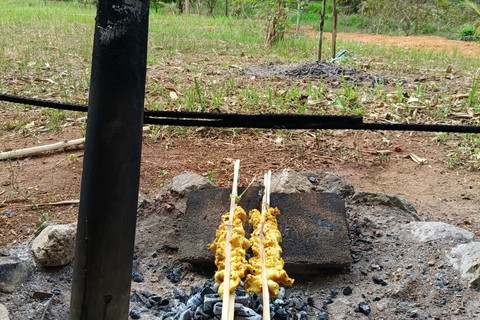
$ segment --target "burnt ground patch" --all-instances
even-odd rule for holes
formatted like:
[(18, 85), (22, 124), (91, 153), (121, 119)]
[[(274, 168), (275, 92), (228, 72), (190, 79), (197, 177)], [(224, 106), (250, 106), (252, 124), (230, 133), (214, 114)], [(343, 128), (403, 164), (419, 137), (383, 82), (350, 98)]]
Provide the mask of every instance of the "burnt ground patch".
[(284, 64), (265, 63), (264, 64), (247, 67), (244, 72), (245, 76), (266, 77), (271, 77), (314, 78), (321, 78), (333, 86), (341, 85), (344, 80), (350, 82), (357, 84), (366, 84), (373, 87), (379, 84), (387, 84), (389, 80), (379, 76), (371, 74), (365, 71), (353, 69), (348, 67), (324, 61), (318, 62), (317, 61), (311, 62), (307, 62)]

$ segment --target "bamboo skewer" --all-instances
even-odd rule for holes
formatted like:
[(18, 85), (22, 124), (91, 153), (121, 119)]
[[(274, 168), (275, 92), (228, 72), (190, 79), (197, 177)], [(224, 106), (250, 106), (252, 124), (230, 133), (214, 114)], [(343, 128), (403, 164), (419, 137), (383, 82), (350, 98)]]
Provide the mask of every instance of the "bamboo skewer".
[(236, 202), (236, 198), (238, 194), (238, 187), (237, 189), (239, 170), (240, 160), (236, 160), (234, 164), (234, 177), (232, 189), (232, 194), (231, 198), (229, 220), (227, 228), (227, 237), (225, 245), (225, 274), (223, 283), (224, 287), (223, 295), (222, 310), (222, 320), (234, 320), (234, 314), (235, 292), (231, 296), (230, 292), (231, 262), (231, 238), (233, 226), (233, 221), (234, 211), (237, 205)]
[(264, 239), (265, 214), (269, 208), (270, 204), (270, 188), (271, 170), (266, 174), (264, 175), (264, 179), (265, 189), (262, 201), (262, 216), (261, 220), (260, 241), (259, 245), (260, 247), (260, 256), (262, 268), (262, 290), (263, 312), (263, 320), (270, 320), (270, 298), (268, 286), (268, 276), (266, 266), (265, 251), (263, 243)]

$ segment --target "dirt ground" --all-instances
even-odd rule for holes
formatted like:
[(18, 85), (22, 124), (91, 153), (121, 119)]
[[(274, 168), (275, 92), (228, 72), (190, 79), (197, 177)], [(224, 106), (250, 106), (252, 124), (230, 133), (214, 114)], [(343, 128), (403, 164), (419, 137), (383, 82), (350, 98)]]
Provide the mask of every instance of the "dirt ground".
[[(376, 44), (384, 44), (388, 46), (397, 46), (409, 49), (414, 48), (431, 50), (439, 53), (444, 52), (452, 54), (456, 49), (458, 54), (468, 57), (478, 57), (480, 54), (480, 43), (474, 42), (468, 42), (457, 40), (451, 40), (436, 36), (392, 36), (377, 34), (363, 34), (355, 32), (349, 33), (339, 32), (336, 37), (344, 40)], [(303, 34), (309, 37), (318, 37), (318, 31), (313, 28), (305, 25), (301, 30)], [(331, 39), (332, 35), (328, 32), (324, 32), (324, 38)]]

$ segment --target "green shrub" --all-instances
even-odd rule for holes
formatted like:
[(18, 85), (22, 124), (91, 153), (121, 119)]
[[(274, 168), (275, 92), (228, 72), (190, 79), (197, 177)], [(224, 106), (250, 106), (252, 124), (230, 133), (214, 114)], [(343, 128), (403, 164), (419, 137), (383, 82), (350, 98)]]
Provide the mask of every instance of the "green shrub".
[(472, 26), (466, 26), (461, 29), (460, 34), (461, 37), (469, 36), (473, 36), (475, 31), (475, 28)]

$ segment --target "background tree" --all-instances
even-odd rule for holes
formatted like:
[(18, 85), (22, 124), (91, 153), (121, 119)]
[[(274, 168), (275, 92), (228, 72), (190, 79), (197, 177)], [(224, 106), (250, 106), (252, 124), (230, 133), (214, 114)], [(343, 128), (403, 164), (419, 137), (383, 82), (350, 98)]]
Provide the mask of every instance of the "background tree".
[(214, 14), (214, 10), (217, 4), (217, 0), (206, 0), (205, 2), (208, 9), (208, 14), (212, 15)]

